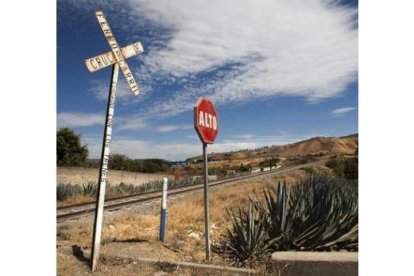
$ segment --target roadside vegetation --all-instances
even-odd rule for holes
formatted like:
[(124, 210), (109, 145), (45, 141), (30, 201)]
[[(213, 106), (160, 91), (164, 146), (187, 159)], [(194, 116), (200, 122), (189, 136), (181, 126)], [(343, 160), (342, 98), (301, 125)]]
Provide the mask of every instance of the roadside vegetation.
[[(161, 159), (132, 159), (122, 154), (110, 154), (109, 158), (108, 167), (109, 170), (118, 170), (134, 172), (145, 173), (152, 173), (165, 172), (169, 171), (171, 165), (168, 161)], [(96, 159), (94, 160), (88, 160), (86, 166), (93, 168), (100, 168), (100, 159)]]
[(358, 157), (354, 158), (343, 159), (343, 158), (332, 159), (326, 162), (325, 166), (331, 169), (336, 176), (344, 178), (348, 180), (357, 180), (358, 178)]
[[(57, 131), (56, 135), (57, 145), (56, 143), (57, 162), (57, 166), (72, 166), (79, 167), (100, 168), (100, 159), (87, 159), (89, 152), (87, 145), (81, 145), (81, 136), (69, 128), (62, 128)], [(133, 159), (121, 154), (112, 154), (109, 156), (108, 169), (113, 170), (122, 170), (134, 172), (147, 173), (168, 172), (171, 166), (170, 162), (162, 159)]]
[[(162, 248), (168, 250), (168, 258), (182, 261), (205, 262), (203, 191), (198, 190), (182, 198), (168, 199), (166, 239)], [(212, 245), (212, 260), (214, 264), (230, 265), (226, 255), (214, 250), (227, 239), (227, 229), (232, 226), (225, 209), (233, 209), (245, 204), (250, 196), (263, 190), (266, 186), (279, 181), (293, 183), (299, 179), (305, 179), (308, 173), (298, 170), (289, 172), (263, 180), (254, 180), (238, 185), (215, 188), (211, 188), (209, 201), (210, 209), (210, 230)], [(160, 248), (159, 238), (160, 212), (160, 201), (154, 203), (152, 211), (147, 211), (143, 212), (122, 210), (105, 213), (102, 235), (103, 246), (109, 246), (123, 244), (127, 245), (128, 241), (141, 240), (148, 252), (148, 257), (153, 257), (155, 252), (159, 252)], [(57, 231), (57, 246), (76, 246), (89, 247), (92, 241), (93, 220), (90, 216), (81, 219), (58, 224)], [(131, 245), (136, 249), (136, 242)]]
[(68, 128), (62, 128), (57, 131), (57, 135), (56, 139), (57, 145), (57, 166), (82, 166), (86, 165), (86, 159), (88, 155), (88, 150), (86, 145), (81, 146), (80, 136), (72, 130)]
[(227, 255), (237, 266), (251, 266), (268, 258), (270, 253), (276, 251), (358, 251), (358, 190), (356, 182), (347, 181), (342, 178), (328, 176), (321, 174), (312, 174), (306, 179), (301, 181), (294, 185), (288, 185), (283, 182), (264, 188), (262, 193), (258, 194), (236, 208), (228, 211), (228, 216), (231, 222), (231, 226), (228, 230), (226, 241), (220, 246), (219, 251)]
[[(77, 203), (87, 202), (95, 199), (97, 190), (97, 183), (90, 182), (87, 184), (82, 185), (62, 184), (58, 184), (56, 192), (58, 204), (60, 206)], [(121, 183), (117, 185), (111, 185), (107, 180), (106, 189), (106, 198), (112, 198), (122, 196), (138, 194), (153, 191), (158, 191), (162, 190), (163, 180), (151, 181), (138, 186), (130, 184)], [(168, 182), (168, 189), (171, 189), (199, 184), (202, 183), (200, 179), (183, 178), (182, 180)]]
[[(358, 192), (356, 183), (341, 178), (318, 174), (310, 174), (302, 170), (298, 170), (265, 180), (255, 181), (240, 185), (212, 189), (210, 196), (210, 223), (213, 258), (213, 263), (249, 267), (265, 271), (269, 255), (275, 251), (358, 251)], [(201, 190), (179, 200), (169, 200), (166, 239), (163, 248), (167, 249), (172, 258), (183, 261), (203, 262), (205, 257), (204, 250), (204, 235), (203, 196)], [(109, 246), (113, 243), (140, 240), (145, 241), (149, 253), (160, 250), (159, 239), (159, 203), (155, 203), (154, 211), (143, 214), (138, 212), (122, 212), (106, 215), (103, 228), (103, 244)], [(93, 226), (91, 218), (58, 225), (58, 245), (67, 245), (90, 246)]]

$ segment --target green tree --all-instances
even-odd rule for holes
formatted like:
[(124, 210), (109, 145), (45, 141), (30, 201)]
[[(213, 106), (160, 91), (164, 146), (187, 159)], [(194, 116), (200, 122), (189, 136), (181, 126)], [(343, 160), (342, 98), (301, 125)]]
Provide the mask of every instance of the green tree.
[(86, 145), (82, 146), (80, 140), (80, 135), (78, 135), (72, 130), (68, 128), (63, 128), (57, 131), (57, 166), (80, 166), (85, 165), (88, 154), (89, 153)]
[(344, 170), (344, 174), (345, 178), (349, 180), (353, 180), (358, 179), (358, 162), (356, 158), (356, 162), (354, 159), (352, 162), (348, 162), (345, 167)]
[(263, 161), (262, 160), (259, 164), (260, 167), (269, 167), (276, 166), (277, 164), (280, 160), (281, 159), (277, 158), (272, 157), (271, 159), (267, 159)]
[(130, 160), (126, 155), (120, 154), (111, 154), (109, 157), (109, 161), (108, 165), (109, 169), (120, 170), (129, 170), (129, 164)]

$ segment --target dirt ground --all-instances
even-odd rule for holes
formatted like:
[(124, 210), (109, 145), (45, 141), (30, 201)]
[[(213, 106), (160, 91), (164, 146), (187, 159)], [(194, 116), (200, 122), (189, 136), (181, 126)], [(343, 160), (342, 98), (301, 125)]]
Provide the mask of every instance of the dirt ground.
[[(74, 185), (78, 184), (80, 185), (87, 184), (90, 182), (96, 183), (98, 181), (99, 169), (95, 168), (69, 167), (57, 167), (57, 184), (70, 184)], [(172, 175), (159, 174), (155, 174), (137, 173), (125, 171), (115, 170), (109, 170), (108, 173), (107, 179), (112, 185), (116, 185), (121, 183), (139, 185), (152, 181), (157, 180), (162, 180), (163, 177), (173, 178)]]
[[(103, 226), (101, 251), (103, 258), (100, 263), (97, 275), (165, 275), (169, 274), (190, 275), (209, 275), (182, 268), (178, 269), (161, 268), (157, 265), (143, 264), (129, 259), (135, 257), (145, 257), (161, 259), (199, 263), (205, 263), (203, 200), (203, 191), (199, 191), (174, 199), (169, 199), (167, 220), (166, 241), (163, 245), (158, 239), (160, 215), (160, 202), (154, 202), (151, 208), (133, 207), (105, 213)], [(212, 264), (229, 266), (233, 263), (213, 249), (224, 241), (230, 224), (227, 214), (226, 209), (233, 209), (247, 201), (249, 197), (260, 196), (262, 188), (280, 181), (293, 182), (308, 175), (304, 170), (298, 170), (262, 180), (241, 183), (226, 187), (216, 187), (210, 189), (209, 198), (210, 220), (210, 232), (212, 243)], [(57, 269), (58, 275), (88, 275), (90, 270), (88, 264), (89, 259), (79, 252), (90, 249), (92, 237), (93, 217), (89, 216), (57, 225)], [(115, 261), (108, 256), (116, 256), (120, 258)]]
[[(99, 263), (96, 271), (92, 273), (90, 267), (90, 255), (84, 252), (85, 250), (77, 246), (57, 248), (58, 271), (57, 275), (149, 275), (238, 275), (238, 273), (233, 273), (229, 272), (225, 273), (215, 270), (209, 270), (197, 268), (191, 268), (178, 265), (171, 263), (162, 262), (162, 260), (168, 260), (173, 261), (177, 259), (169, 248), (167, 244), (150, 245), (144, 241), (129, 241), (127, 242), (116, 242), (102, 246)], [(140, 256), (150, 255), (161, 262), (145, 262), (136, 260), (138, 251)], [(218, 263), (216, 256), (210, 263)]]

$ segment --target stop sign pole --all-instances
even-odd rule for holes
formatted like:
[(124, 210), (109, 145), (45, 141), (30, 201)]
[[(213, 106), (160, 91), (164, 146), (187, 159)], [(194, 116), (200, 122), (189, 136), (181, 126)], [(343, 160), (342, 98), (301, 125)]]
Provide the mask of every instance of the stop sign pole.
[(216, 137), (218, 133), (218, 126), (217, 113), (215, 108), (213, 104), (209, 99), (205, 98), (200, 98), (197, 102), (194, 108), (194, 126), (197, 133), (202, 143), (203, 150), (204, 176), (204, 209), (205, 231), (205, 242), (206, 260), (210, 261), (210, 243), (209, 219), (208, 182), (208, 165), (207, 148), (207, 144), (213, 144)]

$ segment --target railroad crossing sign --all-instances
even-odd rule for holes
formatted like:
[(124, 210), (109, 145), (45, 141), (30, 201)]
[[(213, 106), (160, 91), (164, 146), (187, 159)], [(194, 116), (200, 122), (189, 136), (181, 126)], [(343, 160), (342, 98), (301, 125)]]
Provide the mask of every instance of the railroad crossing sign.
[(97, 192), (97, 198), (94, 225), (91, 258), (92, 262), (91, 265), (92, 271), (95, 271), (99, 257), (99, 252), (100, 248), (104, 206), (106, 185), (106, 180), (109, 157), (115, 103), (116, 95), (116, 88), (118, 79), (119, 67), (124, 75), (133, 94), (137, 96), (140, 92), (139, 88), (126, 62), (127, 58), (137, 55), (143, 52), (143, 48), (140, 42), (129, 45), (121, 49), (117, 43), (107, 21), (106, 20), (102, 11), (96, 11), (96, 17), (107, 40), (111, 48), (111, 51), (85, 60), (85, 64), (91, 73), (111, 65), (113, 66), (106, 116), (104, 133), (102, 145), (100, 169)]
[[(140, 92), (139, 88), (132, 74), (126, 61), (125, 60), (129, 57), (143, 52), (143, 47), (139, 42), (126, 47), (121, 50), (116, 40), (102, 11), (96, 11), (96, 17), (100, 25), (106, 39), (111, 47), (112, 55), (108, 53), (104, 54), (85, 60), (85, 63), (89, 71), (93, 72), (100, 69), (110, 65), (110, 64), (118, 64), (122, 71), (133, 94), (137, 96)], [(105, 60), (108, 64), (105, 66)]]
[[(85, 60), (85, 64), (90, 72), (94, 72), (101, 69), (117, 63), (114, 53), (111, 51), (104, 54), (99, 55)], [(122, 54), (125, 59), (139, 54), (143, 52), (143, 48), (140, 42), (138, 42), (131, 45), (129, 45), (121, 49)]]
[(200, 98), (194, 107), (194, 126), (197, 133), (203, 145), (204, 181), (204, 209), (205, 231), (205, 242), (206, 260), (210, 260), (210, 251), (209, 216), (208, 193), (208, 165), (207, 148), (207, 144), (213, 144), (218, 133), (218, 118), (216, 110), (213, 104), (209, 99), (205, 98)]

